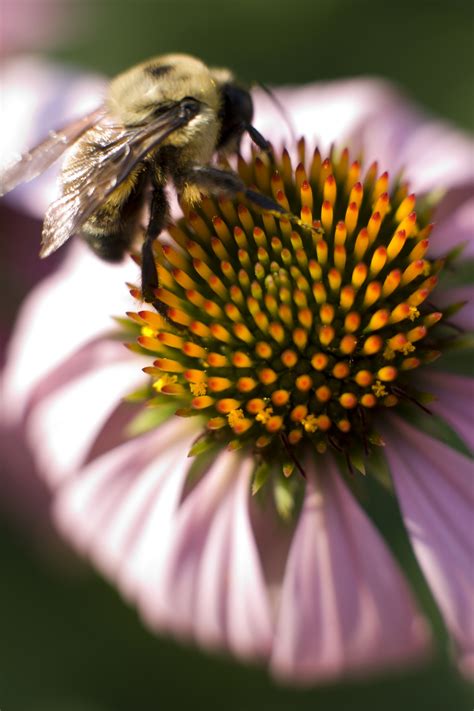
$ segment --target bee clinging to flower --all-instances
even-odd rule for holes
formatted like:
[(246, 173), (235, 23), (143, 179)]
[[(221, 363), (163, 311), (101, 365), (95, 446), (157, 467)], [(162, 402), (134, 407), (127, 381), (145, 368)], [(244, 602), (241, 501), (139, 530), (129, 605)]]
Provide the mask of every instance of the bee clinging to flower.
[(202, 192), (235, 194), (242, 191), (249, 200), (263, 208), (282, 213), (282, 208), (271, 199), (248, 188), (234, 172), (210, 165), (215, 152), (228, 154), (237, 150), (242, 136), (246, 131), (260, 148), (267, 150), (269, 145), (252, 125), (253, 103), (249, 92), (237, 84), (232, 73), (226, 69), (211, 69), (194, 57), (177, 54), (157, 57), (131, 68), (111, 81), (104, 105), (58, 132), (51, 131), (47, 139), (0, 174), (0, 195), (7, 193), (21, 182), (29, 181), (44, 171), (64, 153), (64, 160), (59, 179), (60, 196), (48, 207), (44, 222), (40, 256), (46, 257), (55, 251), (74, 234), (79, 234), (99, 257), (109, 261), (119, 261), (135, 242), (141, 209), (151, 184), (151, 196), (149, 218), (142, 246), (142, 289), (145, 300), (153, 303), (158, 281), (152, 247), (153, 242), (167, 222), (168, 202), (165, 187), (170, 179), (185, 201), (192, 204), (199, 201)]

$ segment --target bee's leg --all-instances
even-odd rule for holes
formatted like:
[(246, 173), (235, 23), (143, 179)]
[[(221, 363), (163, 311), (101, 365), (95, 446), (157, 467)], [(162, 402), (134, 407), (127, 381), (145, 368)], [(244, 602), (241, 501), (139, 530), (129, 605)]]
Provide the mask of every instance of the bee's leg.
[(188, 170), (186, 177), (186, 181), (194, 184), (205, 191), (217, 194), (221, 193), (235, 195), (242, 192), (246, 198), (256, 206), (272, 214), (276, 217), (285, 217), (291, 221), (307, 230), (321, 232), (322, 230), (303, 223), (296, 215), (291, 214), (278, 204), (273, 198), (269, 197), (247, 187), (238, 175), (230, 171), (222, 170), (213, 166), (194, 166)]
[(193, 166), (189, 171), (185, 177), (187, 182), (197, 185), (200, 189), (218, 194), (227, 194), (234, 195), (238, 193), (242, 193), (252, 202), (259, 207), (266, 210), (276, 212), (281, 216), (286, 215), (286, 211), (271, 198), (248, 188), (236, 173), (211, 166)]
[(143, 297), (146, 302), (152, 303), (156, 310), (163, 315), (165, 308), (163, 304), (156, 299), (155, 292), (159, 285), (158, 275), (153, 250), (153, 243), (163, 229), (165, 225), (168, 212), (168, 203), (165, 192), (162, 185), (154, 184), (150, 208), (150, 216), (142, 248), (142, 291)]

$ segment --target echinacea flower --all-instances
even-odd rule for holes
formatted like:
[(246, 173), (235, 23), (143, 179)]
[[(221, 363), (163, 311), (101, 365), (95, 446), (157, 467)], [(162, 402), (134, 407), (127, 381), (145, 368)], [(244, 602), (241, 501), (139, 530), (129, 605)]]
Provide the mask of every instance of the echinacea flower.
[[(76, 244), (62, 267), (30, 295), (20, 316), (3, 379), (10, 422), (22, 422), (38, 468), (53, 489), (55, 519), (67, 538), (92, 560), (137, 605), (148, 626), (245, 659), (261, 659), (278, 678), (311, 682), (422, 659), (430, 649), (429, 625), (386, 543), (358, 501), (358, 481), (383, 476), (398, 504), (415, 554), (454, 641), (461, 666), (467, 671), (473, 667), (472, 548), (470, 533), (473, 498), (469, 423), (471, 382), (464, 374), (443, 372), (443, 361), (456, 371), (456, 348), (460, 347), (457, 300), (442, 283), (466, 290), (466, 283), (456, 270), (456, 245), (466, 239), (471, 182), (468, 139), (424, 118), (382, 83), (356, 81), (280, 92), (298, 132), (307, 137), (281, 152), (274, 111), (257, 101), (257, 126), (275, 143), (275, 156), (253, 155), (239, 160), (238, 169), (245, 181), (273, 197), (285, 214), (262, 213), (246, 201), (211, 197), (192, 209), (183, 204), (184, 214), (154, 246), (161, 284), (156, 294), (161, 313), (140, 302), (139, 286), (131, 286), (131, 300), (122, 282), (137, 282), (136, 266), (107, 267)], [(430, 215), (437, 187), (447, 191), (438, 209), (443, 216), (432, 245)], [(118, 336), (107, 317), (124, 315)], [(405, 176), (423, 193), (416, 197)], [(384, 163), (372, 163), (378, 152)]]

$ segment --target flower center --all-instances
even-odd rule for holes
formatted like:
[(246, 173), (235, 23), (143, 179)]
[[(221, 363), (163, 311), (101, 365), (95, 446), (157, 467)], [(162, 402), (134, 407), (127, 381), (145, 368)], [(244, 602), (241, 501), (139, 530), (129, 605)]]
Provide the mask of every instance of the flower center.
[(410, 393), (408, 375), (420, 365), (437, 357), (429, 331), (443, 316), (427, 307), (427, 298), (436, 284), (441, 263), (425, 259), (431, 226), (415, 212), (415, 197), (400, 180), (390, 188), (388, 173), (378, 174), (377, 163), (370, 166), (362, 179), (360, 161), (351, 162), (347, 149), (322, 161), (318, 149), (308, 160), (303, 139), (298, 143), (299, 163), (294, 170), (287, 150), (274, 159), (262, 153), (247, 162), (239, 158), (238, 171), (246, 184), (273, 198), (288, 215), (264, 213), (246, 200), (204, 198), (197, 210), (184, 206), (185, 217), (168, 230), (174, 243), (154, 243), (160, 286), (155, 295), (165, 308), (166, 318), (152, 310), (130, 315), (141, 327), (138, 344), (157, 355), (152, 367), (144, 369), (152, 376), (153, 404), (175, 397), (178, 415), (203, 415), (209, 436), (233, 446), (250, 445), (271, 456), (280, 456), (282, 449), (296, 451), (304, 441), (323, 453), (329, 445), (348, 452), (356, 443), (371, 441), (376, 411), (395, 406)]

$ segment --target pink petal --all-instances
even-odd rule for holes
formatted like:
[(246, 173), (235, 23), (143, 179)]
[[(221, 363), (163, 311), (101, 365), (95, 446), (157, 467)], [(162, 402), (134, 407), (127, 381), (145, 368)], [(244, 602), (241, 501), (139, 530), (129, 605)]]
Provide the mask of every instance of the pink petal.
[(205, 646), (225, 648), (242, 657), (267, 656), (271, 643), (270, 609), (261, 567), (249, 518), (249, 487), (253, 464), (250, 458), (243, 459), (235, 454), (223, 453), (183, 503), (175, 522), (174, 542), (168, 563), (164, 583), (168, 601), (168, 624), (170, 629), (183, 636), (192, 636)]
[[(299, 87), (281, 87), (274, 90), (277, 98), (289, 112), (291, 124), (297, 138), (304, 134), (311, 149), (318, 145), (320, 150), (327, 153), (334, 141), (345, 143), (373, 116), (392, 106), (398, 96), (390, 85), (382, 80), (362, 78), (323, 83), (314, 83)], [(257, 128), (276, 146), (280, 146), (283, 141), (288, 146), (292, 141), (292, 137), (278, 109), (267, 94), (257, 88), (253, 93), (255, 108), (255, 120)]]
[[(103, 79), (96, 75), (84, 74), (65, 69), (60, 65), (42, 61), (37, 57), (25, 57), (10, 59), (3, 63), (0, 72), (0, 80), (2, 87), (2, 130), (0, 136), (0, 154), (2, 164), (8, 164), (17, 156), (36, 145), (46, 137), (49, 130), (58, 129), (75, 119), (93, 110), (102, 103), (105, 84)], [(31, 215), (42, 218), (48, 205), (57, 196), (56, 179), (59, 168), (60, 160), (51, 169), (33, 181), (18, 187), (5, 199), (21, 207)]]
[[(8, 407), (8, 420), (14, 421), (22, 417), (30, 397), (41, 382), (65, 372), (67, 359), (96, 338), (114, 330), (113, 315), (123, 316), (125, 312), (133, 307), (125, 282), (134, 279), (138, 280), (138, 268), (131, 261), (118, 265), (106, 265), (98, 259), (82, 244), (76, 241), (61, 268), (50, 277), (44, 280), (24, 302), (8, 352), (7, 363), (3, 376), (4, 402)], [(124, 348), (117, 343), (117, 348)]]
[(27, 422), (27, 435), (33, 452), (35, 452), (38, 471), (46, 477), (51, 487), (55, 487), (66, 477), (83, 466), (87, 456), (106, 421), (118, 406), (124, 396), (138, 388), (147, 379), (140, 369), (140, 360), (128, 359), (120, 361), (107, 363), (85, 371), (84, 374), (71, 380), (48, 396), (43, 397), (34, 408)]
[(474, 382), (472, 378), (458, 376), (436, 371), (437, 372), (424, 371), (421, 375), (422, 380), (420, 384), (421, 389), (436, 396), (438, 400), (430, 403), (428, 408), (448, 422), (474, 452), (473, 404), (474, 400)]
[(421, 433), (394, 416), (392, 427), (386, 434), (387, 445), (386, 452), (406, 526), (419, 562), (451, 632), (459, 646), (461, 655), (474, 655), (474, 578), (473, 573), (474, 549), (472, 536), (474, 515), (474, 494), (472, 462), (449, 447)]
[(474, 328), (474, 286), (467, 285), (443, 290), (436, 290), (432, 297), (437, 309), (441, 310), (452, 304), (464, 302), (464, 306), (453, 316), (448, 319), (465, 331), (472, 331)]
[(369, 119), (356, 127), (353, 138), (356, 145), (363, 149), (365, 162), (368, 164), (377, 159), (380, 169), (389, 169), (392, 176), (402, 170), (412, 189), (417, 193), (428, 192), (434, 189), (450, 189), (472, 183), (474, 176), (473, 167), (474, 145), (470, 137), (446, 123), (432, 119), (424, 114), (401, 94), (392, 90), (392, 101), (382, 103)]
[[(474, 197), (472, 197), (472, 186), (468, 186), (467, 195), (463, 192), (457, 196), (454, 190), (440, 205), (435, 214), (435, 227), (430, 238), (430, 250), (437, 255), (443, 255), (458, 245), (466, 243), (462, 258), (474, 257)], [(456, 196), (459, 201), (457, 205), (453, 202)]]
[(185, 455), (197, 433), (189, 422), (174, 418), (156, 430), (119, 446), (95, 460), (81, 472), (68, 478), (58, 490), (54, 512), (56, 521), (63, 532), (81, 552), (88, 554), (105, 574), (117, 582), (127, 596), (137, 600), (147, 608), (154, 606), (155, 613), (160, 603), (160, 572), (162, 561), (173, 538), (172, 524), (190, 462)]
[(309, 682), (351, 673), (360, 673), (391, 664), (401, 664), (424, 654), (427, 649), (427, 633), (408, 588), (380, 536), (347, 490), (333, 462), (325, 459), (325, 470), (312, 473), (308, 481), (304, 505), (290, 551), (282, 593), (271, 666), (275, 675), (284, 679)]

